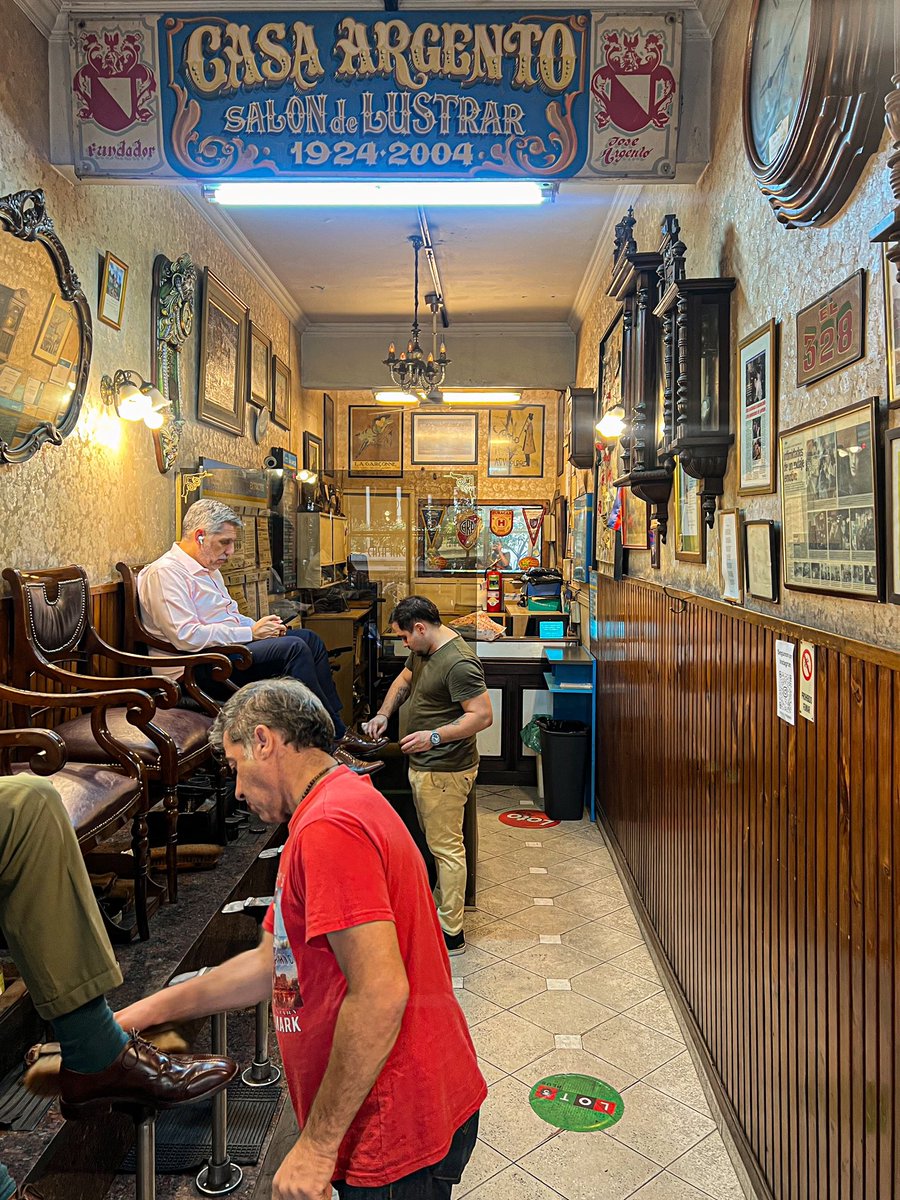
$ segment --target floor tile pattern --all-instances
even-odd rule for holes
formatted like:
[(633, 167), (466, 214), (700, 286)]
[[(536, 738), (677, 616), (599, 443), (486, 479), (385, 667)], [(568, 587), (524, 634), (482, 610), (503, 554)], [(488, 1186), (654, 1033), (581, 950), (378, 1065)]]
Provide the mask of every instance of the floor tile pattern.
[[(742, 1200), (744, 1195), (712, 1116), (676, 1018), (647, 949), (601, 833), (586, 820), (537, 831), (503, 826), (497, 818), (501, 811), (539, 805), (533, 789), (479, 787), (478, 911), (466, 914), (467, 952), (451, 961), (457, 996), (468, 1021), (489, 1092), (482, 1110), (478, 1145), (454, 1197), (476, 1200)], [(538, 1079), (557, 1073), (586, 1074), (603, 1080), (623, 1094), (626, 1115), (606, 1132), (566, 1133), (547, 1124), (530, 1109), (529, 1092)]]

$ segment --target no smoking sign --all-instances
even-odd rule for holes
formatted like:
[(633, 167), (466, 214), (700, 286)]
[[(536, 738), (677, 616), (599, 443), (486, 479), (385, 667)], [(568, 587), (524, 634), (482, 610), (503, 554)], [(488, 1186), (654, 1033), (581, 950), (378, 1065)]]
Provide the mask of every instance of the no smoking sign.
[(801, 717), (811, 722), (815, 722), (815, 646), (807, 642), (800, 642), (800, 667), (799, 710)]

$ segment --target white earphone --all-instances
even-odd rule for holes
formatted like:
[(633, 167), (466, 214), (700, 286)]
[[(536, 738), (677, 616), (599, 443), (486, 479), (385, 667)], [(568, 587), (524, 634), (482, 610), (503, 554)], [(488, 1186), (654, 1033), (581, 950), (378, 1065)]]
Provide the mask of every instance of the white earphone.
[(197, 538), (198, 543), (202, 545), (203, 544), (205, 539), (203, 534), (199, 534), (198, 533)]

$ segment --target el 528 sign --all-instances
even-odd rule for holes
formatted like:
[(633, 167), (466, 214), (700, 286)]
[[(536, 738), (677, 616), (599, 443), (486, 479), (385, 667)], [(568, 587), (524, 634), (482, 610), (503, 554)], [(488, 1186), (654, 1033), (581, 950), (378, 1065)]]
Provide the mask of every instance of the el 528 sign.
[(559, 12), (478, 11), (324, 12), (255, 10), (242, 13), (178, 13), (119, 19), (80, 16), (71, 25), (72, 152), (76, 170), (81, 176), (163, 176), (208, 179), (384, 178), (415, 177), (552, 179), (582, 175), (674, 177), (680, 91), (681, 15), (610, 17), (589, 11)]

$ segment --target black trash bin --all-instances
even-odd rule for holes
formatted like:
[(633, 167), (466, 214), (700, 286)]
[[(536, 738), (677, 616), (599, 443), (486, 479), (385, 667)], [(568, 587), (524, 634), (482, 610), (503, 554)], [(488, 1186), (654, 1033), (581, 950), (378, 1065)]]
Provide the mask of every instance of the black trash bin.
[(571, 720), (557, 720), (547, 717), (537, 717), (540, 732), (544, 793), (544, 812), (553, 820), (581, 820), (583, 814), (585, 783), (588, 758), (588, 726), (582, 722)]

